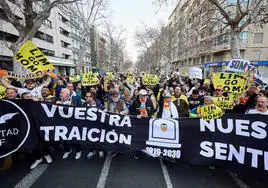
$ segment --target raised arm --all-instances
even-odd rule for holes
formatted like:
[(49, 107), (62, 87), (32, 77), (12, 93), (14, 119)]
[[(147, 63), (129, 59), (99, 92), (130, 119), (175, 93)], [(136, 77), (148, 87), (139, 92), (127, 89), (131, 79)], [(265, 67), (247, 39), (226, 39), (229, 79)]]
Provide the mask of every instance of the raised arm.
[(16, 88), (16, 87), (11, 85), (6, 81), (2, 78), (0, 78), (0, 82), (4, 87), (9, 88)]

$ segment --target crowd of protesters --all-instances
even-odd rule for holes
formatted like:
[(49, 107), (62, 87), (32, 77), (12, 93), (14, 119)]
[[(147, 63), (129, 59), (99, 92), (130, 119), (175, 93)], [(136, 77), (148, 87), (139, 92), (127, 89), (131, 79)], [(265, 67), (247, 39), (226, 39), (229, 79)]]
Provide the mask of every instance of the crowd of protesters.
[[(220, 97), (228, 95), (228, 93), (224, 93), (221, 88), (214, 88), (212, 84), (205, 84), (204, 80), (190, 79), (187, 77), (183, 77), (176, 71), (168, 75), (161, 75), (159, 83), (153, 86), (148, 86), (144, 85), (142, 79), (143, 75), (136, 75), (133, 82), (129, 83), (127, 79), (127, 74), (115, 74), (113, 80), (108, 81), (103, 77), (99, 76), (99, 84), (92, 86), (82, 86), (81, 81), (71, 82), (68, 76), (59, 76), (56, 80), (47, 75), (41, 79), (33, 80), (26, 80), (23, 84), (14, 79), (10, 80), (1, 78), (0, 82), (6, 89), (6, 99), (19, 99), (49, 102), (61, 105), (69, 105), (95, 107), (106, 111), (123, 115), (129, 115), (134, 116), (139, 119), (152, 117), (163, 118), (181, 118), (198, 117), (197, 108), (203, 105), (208, 105), (214, 103), (212, 96)], [(232, 110), (227, 110), (226, 113), (236, 113), (263, 114), (268, 115), (268, 106), (267, 91), (257, 85), (253, 84), (249, 88), (237, 101), (234, 101), (235, 105)], [(44, 157), (47, 163), (51, 163), (52, 159), (49, 153), (49, 149), (50, 143), (44, 143), (41, 150), (33, 151), (35, 161), (31, 166), (32, 169), (42, 162)], [(75, 159), (80, 159), (82, 155), (81, 144), (73, 144), (71, 145), (66, 143), (62, 146), (64, 150), (62, 158), (64, 159), (68, 158), (72, 151), (75, 151)], [(100, 157), (104, 157), (104, 152), (90, 145), (87, 157), (89, 159), (93, 156), (98, 153)], [(134, 157), (136, 160), (141, 156), (141, 152), (135, 152)], [(119, 153), (113, 153), (114, 156)]]

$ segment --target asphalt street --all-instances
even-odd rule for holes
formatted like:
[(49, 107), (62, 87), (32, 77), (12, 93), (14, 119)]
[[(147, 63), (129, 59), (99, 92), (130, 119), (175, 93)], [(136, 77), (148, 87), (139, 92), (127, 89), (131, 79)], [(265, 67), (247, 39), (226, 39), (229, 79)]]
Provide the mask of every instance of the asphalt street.
[(116, 156), (114, 158), (109, 154), (103, 158), (96, 156), (89, 160), (85, 159), (85, 152), (83, 156), (80, 160), (74, 160), (74, 153), (67, 160), (62, 160), (59, 155), (53, 157), (53, 162), (50, 164), (43, 163), (33, 170), (29, 170), (30, 164), (30, 159), (15, 165), (10, 169), (0, 173), (0, 188), (25, 188), (29, 187), (36, 188), (89, 188), (93, 187), (102, 188), (161, 188), (165, 187), (172, 188), (245, 188), (267, 188), (267, 183), (253, 178), (248, 178), (233, 177), (224, 169), (217, 168), (213, 170), (203, 166), (193, 166), (182, 163), (172, 164), (164, 162), (158, 158), (143, 157), (138, 160), (134, 160), (131, 153)]

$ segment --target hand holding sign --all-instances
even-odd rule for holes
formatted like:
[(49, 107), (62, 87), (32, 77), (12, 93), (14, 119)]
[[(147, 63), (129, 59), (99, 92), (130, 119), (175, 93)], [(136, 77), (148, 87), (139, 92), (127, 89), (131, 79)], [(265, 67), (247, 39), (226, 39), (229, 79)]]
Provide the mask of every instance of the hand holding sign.
[(36, 45), (31, 42), (33, 41), (28, 41), (24, 44), (23, 44), (19, 50), (18, 54), (14, 57), (20, 64), (32, 73), (37, 75), (42, 74), (43, 70), (44, 71), (50, 70), (51, 71), (55, 69), (53, 65), (51, 64), (43, 53), (40, 49), (38, 49)]
[(224, 91), (222, 92), (239, 93), (243, 93), (246, 84), (247, 78), (246, 78), (243, 76), (233, 73), (214, 73), (213, 76), (212, 81), (215, 89), (216, 88), (220, 88)]
[(147, 86), (154, 86), (158, 84), (159, 82), (159, 77), (157, 75), (153, 74), (145, 74), (143, 78), (143, 84)]
[(98, 80), (97, 75), (92, 72), (88, 72), (90, 73), (83, 74), (82, 79), (82, 85), (85, 86), (91, 86), (98, 85), (99, 83), (99, 78)]
[(206, 105), (199, 107), (198, 108), (198, 112), (203, 120), (210, 121), (208, 120), (216, 119), (224, 115), (224, 113), (221, 108), (215, 105), (216, 104), (212, 104), (210, 105)]

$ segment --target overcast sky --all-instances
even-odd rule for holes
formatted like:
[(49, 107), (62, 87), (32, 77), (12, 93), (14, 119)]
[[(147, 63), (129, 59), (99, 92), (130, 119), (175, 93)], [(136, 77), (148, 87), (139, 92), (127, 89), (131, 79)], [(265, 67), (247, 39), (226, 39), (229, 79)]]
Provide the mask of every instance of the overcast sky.
[(126, 30), (127, 40), (127, 50), (133, 61), (135, 61), (139, 52), (135, 46), (135, 41), (134, 36), (137, 29), (142, 27), (142, 22), (149, 26), (156, 26), (159, 22), (164, 23), (168, 23), (168, 18), (172, 12), (173, 8), (175, 8), (175, 5), (170, 6), (166, 6), (162, 8), (156, 14), (157, 7), (153, 3), (154, 0), (110, 0), (110, 8), (112, 12), (112, 23), (117, 26), (121, 26)]

